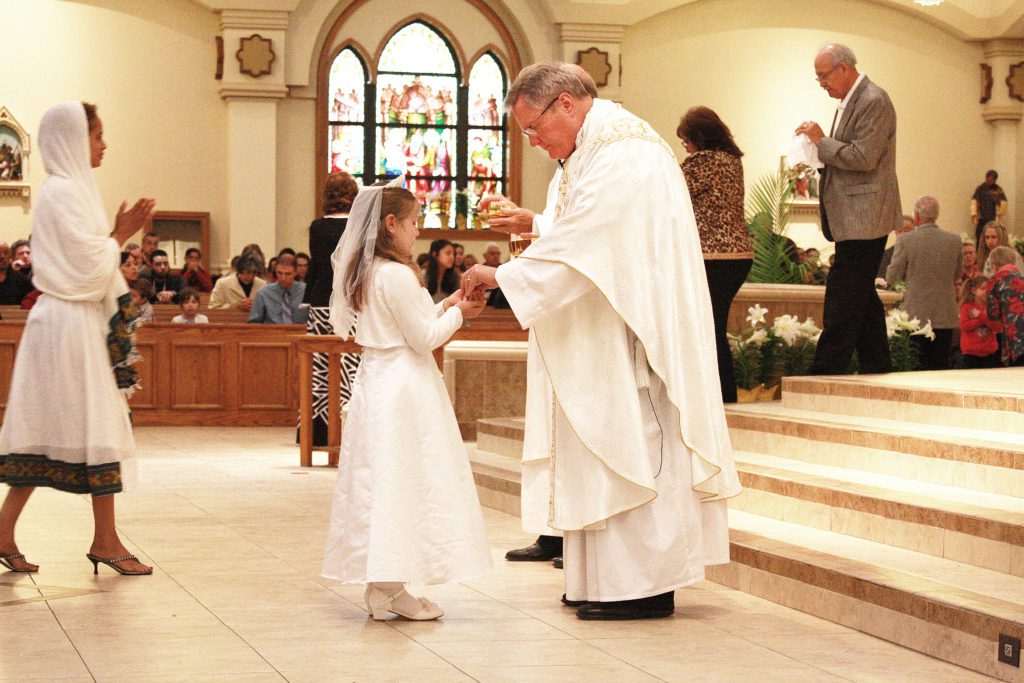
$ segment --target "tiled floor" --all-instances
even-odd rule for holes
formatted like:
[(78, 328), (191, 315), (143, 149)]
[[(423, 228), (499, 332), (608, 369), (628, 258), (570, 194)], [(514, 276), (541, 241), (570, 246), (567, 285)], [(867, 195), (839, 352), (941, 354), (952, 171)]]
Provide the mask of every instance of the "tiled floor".
[(41, 489), (31, 500), (18, 530), (21, 549), (43, 568), (37, 575), (0, 573), (0, 680), (145, 681), (544, 681), (817, 681), (984, 680), (971, 672), (781, 606), (707, 582), (679, 592), (675, 617), (665, 620), (619, 623), (583, 622), (559, 604), (561, 573), (547, 565), (506, 563), (502, 552), (528, 542), (515, 517), (487, 510), (486, 520), (497, 566), (486, 578), (466, 584), (430, 587), (418, 591), (443, 605), (448, 616), (435, 623), (369, 621), (361, 603), (362, 587), (344, 586), (318, 576), (336, 472), (327, 468), (299, 469), (293, 429), (141, 428), (136, 431), (141, 456), (139, 488), (118, 498), (120, 530), (130, 548), (157, 568), (153, 577), (121, 577), (108, 570), (95, 577), (84, 555), (92, 538), (89, 499)]

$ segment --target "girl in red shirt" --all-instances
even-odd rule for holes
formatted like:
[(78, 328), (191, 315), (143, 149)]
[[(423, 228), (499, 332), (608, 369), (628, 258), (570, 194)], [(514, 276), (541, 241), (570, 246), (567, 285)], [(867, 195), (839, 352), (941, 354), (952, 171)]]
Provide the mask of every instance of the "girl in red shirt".
[(986, 368), (1000, 367), (999, 346), (997, 334), (1002, 331), (1002, 322), (990, 320), (987, 314), (986, 305), (988, 278), (981, 276), (976, 276), (966, 280), (961, 286), (959, 299), (960, 303), (959, 323), (961, 332), (960, 343), (961, 355), (958, 359), (955, 367), (961, 369)]

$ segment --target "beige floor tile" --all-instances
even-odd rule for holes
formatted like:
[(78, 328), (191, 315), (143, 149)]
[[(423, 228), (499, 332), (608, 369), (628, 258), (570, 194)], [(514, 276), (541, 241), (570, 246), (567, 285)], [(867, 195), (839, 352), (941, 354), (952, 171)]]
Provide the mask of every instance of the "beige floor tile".
[(246, 636), (248, 640), (277, 671), (304, 675), (329, 671), (339, 672), (354, 668), (372, 667), (373, 663), (387, 663), (385, 668), (408, 669), (448, 669), (451, 664), (425, 646), (415, 642), (385, 624), (375, 623), (372, 628), (368, 628), (357, 635), (346, 633), (307, 639), (293, 637), (285, 632), (272, 635)]
[(37, 611), (9, 612), (0, 621), (0, 647), (3, 651), (28, 655), (43, 652), (53, 652), (74, 653), (74, 648), (58, 621), (49, 611)]
[(135, 674), (129, 675), (99, 676), (95, 679), (97, 683), (195, 683), (198, 679), (205, 683), (280, 683), (288, 679), (278, 673), (245, 673), (229, 674), (191, 675), (173, 674), (139, 675)]
[(428, 644), (431, 650), (459, 669), (474, 677), (477, 670), (494, 667), (521, 666), (527, 663), (539, 666), (567, 666), (616, 667), (622, 664), (620, 660), (587, 643), (577, 640), (539, 641), (485, 641), (436, 642)]
[(92, 673), (97, 676), (126, 676), (172, 673), (176, 675), (197, 677), (209, 675), (232, 673), (273, 673), (273, 668), (250, 646), (224, 625), (214, 627), (196, 628), (186, 627), (175, 629), (86, 629), (68, 630), (68, 635)]
[(682, 639), (673, 637), (619, 638), (591, 640), (591, 644), (614, 657), (652, 675), (667, 681), (722, 680), (765, 680), (765, 676), (776, 677), (770, 680), (831, 681), (843, 680), (821, 669), (754, 644), (749, 641), (723, 633), (716, 639)]
[(448, 622), (455, 620), (465, 620), (528, 619), (532, 616), (515, 607), (493, 599), (481, 599), (447, 598), (442, 600), (433, 598), (445, 611), (444, 620)]
[(851, 632), (846, 634), (827, 634), (812, 638), (793, 635), (762, 635), (750, 636), (749, 640), (775, 652), (806, 662), (813, 662), (815, 666), (845, 678), (860, 681), (884, 681), (893, 680), (894, 671), (915, 671), (917, 680), (958, 682), (985, 681), (992, 680), (987, 677), (873, 637), (862, 633)]
[(475, 668), (472, 675), (482, 683), (518, 683), (524, 681), (557, 681), (561, 683), (637, 683), (658, 681), (659, 679), (627, 665), (602, 667), (584, 666), (516, 666)]
[(500, 619), (442, 620), (419, 622), (394, 619), (388, 622), (398, 631), (418, 642), (425, 643), (478, 641), (551, 641), (573, 638), (569, 634), (541, 621), (534, 619)]
[(68, 630), (91, 629), (108, 629), (141, 630), (167, 628), (176, 630), (184, 627), (200, 629), (220, 626), (219, 619), (200, 603), (183, 596), (178, 598), (155, 602), (133, 600), (119, 603), (104, 602), (102, 598), (77, 601), (73, 599), (52, 601), (52, 607), (61, 627)]
[(321, 670), (283, 671), (289, 683), (322, 683), (326, 681), (345, 681), (345, 683), (407, 683), (411, 681), (418, 683), (471, 683), (475, 680), (453, 667), (449, 666), (444, 668), (434, 668), (426, 669), (393, 667), (371, 668), (343, 668), (337, 669), (325, 668)]
[[(48, 680), (83, 677), (91, 680), (90, 672), (79, 654), (72, 649), (56, 649), (48, 651), (24, 652), (6, 646), (0, 649), (0, 681), (15, 681), (35, 679)], [(54, 647), (61, 647), (58, 642)]]

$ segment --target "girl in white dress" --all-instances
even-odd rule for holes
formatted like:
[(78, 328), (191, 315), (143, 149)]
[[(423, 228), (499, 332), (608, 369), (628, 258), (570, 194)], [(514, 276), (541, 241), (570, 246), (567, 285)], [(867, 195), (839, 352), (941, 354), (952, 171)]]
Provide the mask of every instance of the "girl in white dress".
[(329, 312), (333, 329), (347, 329), (358, 311), (356, 340), (363, 348), (363, 357), (355, 380), (342, 442), (339, 472), (322, 575), (351, 584), (366, 584), (365, 602), (374, 619), (386, 619), (389, 612), (414, 620), (437, 619), (444, 611), (430, 601), (410, 595), (404, 585), (456, 582), (477, 577), (491, 569), (492, 561), (472, 474), (453, 410), (431, 351), (445, 342), (466, 319), (478, 316), (485, 302), (464, 299), (461, 290), (434, 305), (411, 258), (419, 206), (414, 194), (395, 185), (405, 180), (401, 178), (386, 187), (363, 188), (353, 204), (346, 230), (334, 254), (334, 285)]
[(43, 293), (28, 316), (15, 359), (7, 408), (0, 434), (0, 481), (11, 486), (0, 510), (0, 565), (17, 572), (35, 572), (39, 567), (27, 561), (14, 542), (15, 525), (35, 486), (46, 486), (73, 493), (91, 493), (95, 530), (88, 557), (96, 572), (101, 562), (121, 574), (140, 575), (153, 572), (126, 549), (115, 529), (114, 494), (130, 487), (135, 479), (135, 448), (125, 393), (133, 388), (136, 377), (130, 366), (137, 357), (129, 340), (135, 324), (127, 286), (119, 268), (120, 245), (147, 222), (156, 202), (142, 198), (129, 211), (123, 202), (112, 231), (91, 170), (100, 166), (106, 148), (102, 123), (93, 104), (71, 102), (52, 106), (42, 118), (38, 140), (48, 176), (37, 198), (32, 219), (33, 285)]

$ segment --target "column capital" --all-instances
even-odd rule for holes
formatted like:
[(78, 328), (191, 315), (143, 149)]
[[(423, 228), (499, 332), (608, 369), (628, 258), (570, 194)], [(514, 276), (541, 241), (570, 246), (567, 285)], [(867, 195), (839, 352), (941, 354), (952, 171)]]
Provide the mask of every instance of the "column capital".
[(1000, 121), (1019, 122), (1024, 116), (1024, 107), (1020, 104), (1015, 105), (1009, 104), (1010, 105), (986, 106), (982, 113), (982, 118), (987, 122), (992, 123)]
[(249, 30), (287, 30), (289, 23), (289, 13), (285, 11), (271, 10), (233, 9), (225, 9), (220, 11), (220, 28), (222, 32), (230, 29)]
[(626, 27), (622, 25), (582, 23), (559, 23), (560, 39), (563, 43), (570, 42), (592, 42), (621, 44)]
[(1001, 57), (1012, 59), (1024, 57), (1024, 40), (1020, 39), (999, 38), (983, 42), (983, 52), (985, 59), (993, 59)]
[(287, 30), (289, 23), (289, 12), (277, 10), (225, 9), (220, 11), (220, 23), (223, 55), (223, 77), (218, 90), (221, 97), (226, 100), (245, 98), (254, 99), (279, 99), (288, 96), (288, 90), (285, 80), (285, 66)]

